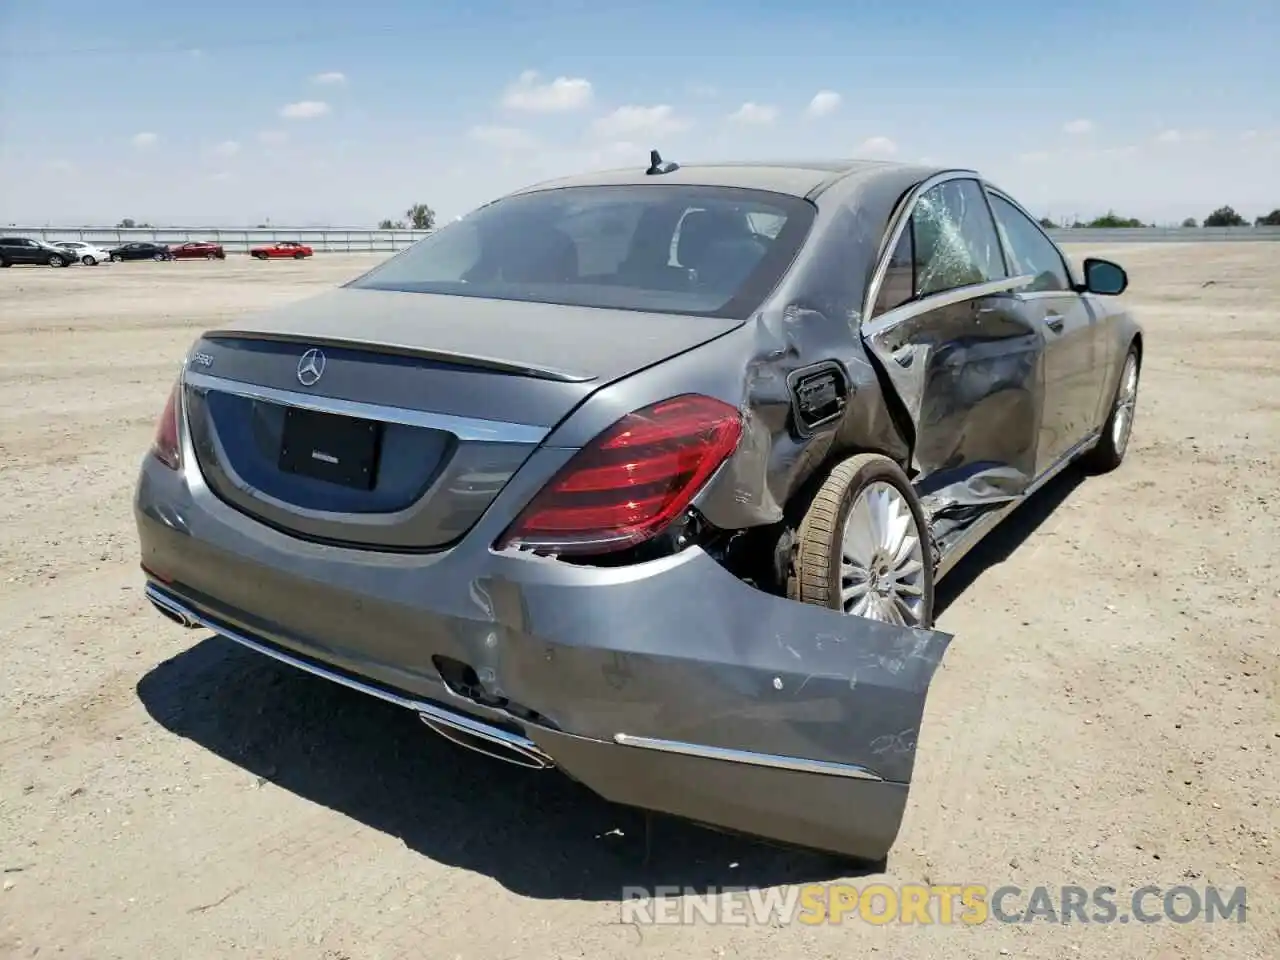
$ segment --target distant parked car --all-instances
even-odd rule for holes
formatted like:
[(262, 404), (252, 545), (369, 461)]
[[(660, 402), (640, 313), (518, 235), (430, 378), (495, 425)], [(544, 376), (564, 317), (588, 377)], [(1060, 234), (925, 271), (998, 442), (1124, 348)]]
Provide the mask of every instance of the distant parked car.
[(174, 259), (225, 259), (225, 252), (223, 246), (217, 243), (192, 241), (169, 248)]
[(115, 248), (110, 251), (110, 258), (117, 262), (129, 260), (136, 260), (149, 259), (159, 261), (174, 259), (173, 253), (167, 245), (145, 242), (133, 242)]
[(9, 237), (0, 237), (0, 267), (8, 267), (14, 264), (45, 264), (55, 267), (66, 267), (75, 259), (69, 251), (44, 241), (27, 238)]
[(110, 252), (91, 243), (80, 241), (59, 241), (53, 245), (66, 251), (72, 258), (87, 266), (92, 266), (110, 259)]
[(298, 242), (288, 241), (283, 241), (270, 245), (252, 248), (249, 254), (258, 259), (287, 258), (302, 259), (312, 256), (314, 251), (311, 247)]

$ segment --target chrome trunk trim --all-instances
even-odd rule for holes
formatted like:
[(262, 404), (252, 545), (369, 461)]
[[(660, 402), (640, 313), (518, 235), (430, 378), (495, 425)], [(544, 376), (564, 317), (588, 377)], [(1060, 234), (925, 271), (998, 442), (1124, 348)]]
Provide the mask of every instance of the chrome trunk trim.
[(549, 431), (547, 427), (450, 415), (377, 404), (370, 404), (262, 386), (194, 372), (188, 366), (184, 379), (186, 384), (197, 389), (215, 391), (255, 400), (362, 419), (394, 423), (447, 432), (465, 441), (535, 445), (541, 443)]

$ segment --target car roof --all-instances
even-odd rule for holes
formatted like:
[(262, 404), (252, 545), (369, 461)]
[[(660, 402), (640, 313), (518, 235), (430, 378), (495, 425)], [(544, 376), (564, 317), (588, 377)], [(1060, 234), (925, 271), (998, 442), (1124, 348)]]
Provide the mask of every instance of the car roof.
[(886, 161), (851, 159), (820, 159), (812, 160), (716, 162), (682, 165), (667, 174), (648, 175), (646, 163), (638, 163), (632, 167), (592, 172), (545, 181), (514, 191), (518, 194), (573, 187), (640, 185), (657, 183), (754, 189), (812, 199), (844, 180), (884, 180), (887, 185), (897, 185), (907, 180), (922, 180), (951, 168)]

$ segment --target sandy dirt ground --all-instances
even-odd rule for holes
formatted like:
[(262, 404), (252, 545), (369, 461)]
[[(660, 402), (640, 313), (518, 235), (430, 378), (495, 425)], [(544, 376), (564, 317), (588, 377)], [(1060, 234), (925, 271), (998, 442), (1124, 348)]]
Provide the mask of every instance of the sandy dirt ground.
[(1280, 713), (1277, 709), (1280, 579), (1280, 243), (1099, 247), (1131, 268), (1130, 302), (1147, 326), (1147, 354), (1134, 436), (1123, 468), (1105, 477), (1064, 476), (1012, 518), (944, 586), (941, 628), (956, 635), (929, 697), (908, 817), (884, 873), (851, 882), (1116, 886), (1119, 903), (1140, 886), (1247, 887), (1247, 922), (925, 925), (643, 926), (621, 922), (618, 900), (624, 885), (784, 885), (841, 878), (841, 864), (657, 819), (609, 806), (557, 774), (525, 772), (467, 753), (427, 733), (413, 717), (161, 619), (143, 600), (130, 501), (136, 469), (181, 356), (200, 329), (244, 310), (304, 297), (364, 271), (370, 259), (332, 254), (302, 263), (198, 262), (0, 270), (0, 870), (0, 956), (92, 958), (371, 958), (732, 957), (954, 957), (1259, 958), (1280, 956)]

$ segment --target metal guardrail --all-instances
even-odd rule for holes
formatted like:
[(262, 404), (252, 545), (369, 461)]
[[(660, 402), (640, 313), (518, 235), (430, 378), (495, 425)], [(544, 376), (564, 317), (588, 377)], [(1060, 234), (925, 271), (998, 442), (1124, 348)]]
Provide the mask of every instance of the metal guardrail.
[(47, 242), (82, 241), (109, 248), (132, 242), (150, 242), (175, 245), (191, 241), (207, 241), (221, 244), (228, 253), (243, 253), (254, 247), (280, 241), (296, 241), (309, 245), (317, 252), (395, 252), (428, 235), (429, 231), (407, 230), (377, 230), (365, 228), (212, 228), (177, 226), (124, 228), (93, 226), (58, 228), (15, 225), (0, 228), (0, 235), (41, 239)]
[(1090, 228), (1086, 227), (1050, 229), (1048, 233), (1057, 242), (1066, 244), (1085, 243), (1095, 244), (1121, 243), (1267, 241), (1280, 241), (1280, 227), (1226, 227), (1192, 228), (1170, 227), (1116, 228)]
[[(175, 244), (203, 240), (222, 244), (228, 252), (246, 252), (254, 246), (285, 240), (297, 241), (310, 245), (316, 252), (395, 252), (428, 235), (430, 231), (332, 227), (328, 228), (302, 227), (227, 228), (174, 226), (125, 228), (94, 226), (59, 228), (14, 225), (0, 228), (0, 235), (19, 236), (48, 241), (79, 240), (109, 247), (139, 241)], [(1047, 232), (1059, 243), (1119, 243), (1261, 241), (1280, 241), (1280, 227), (1192, 228), (1053, 228)]]

